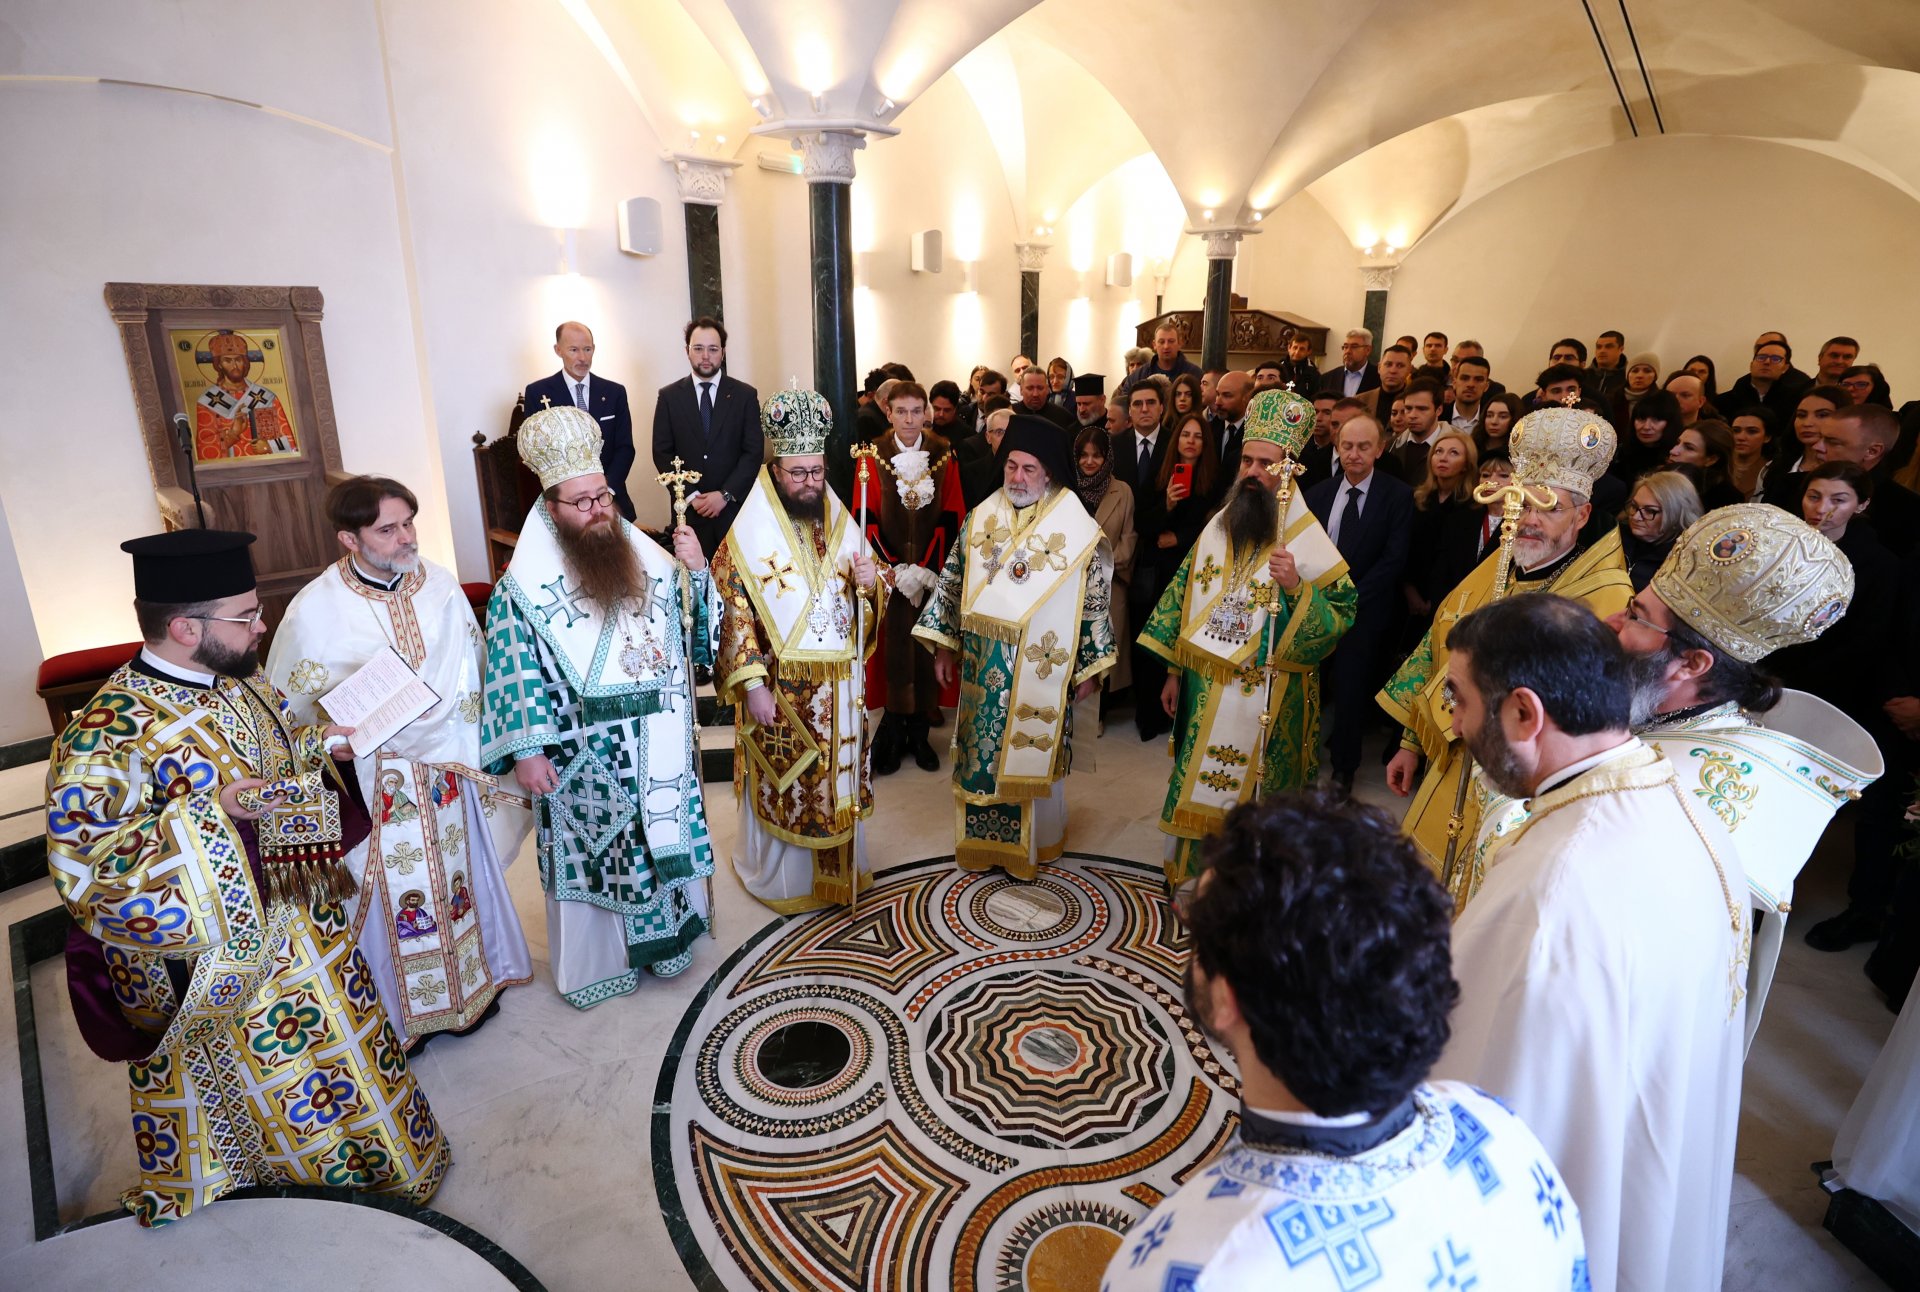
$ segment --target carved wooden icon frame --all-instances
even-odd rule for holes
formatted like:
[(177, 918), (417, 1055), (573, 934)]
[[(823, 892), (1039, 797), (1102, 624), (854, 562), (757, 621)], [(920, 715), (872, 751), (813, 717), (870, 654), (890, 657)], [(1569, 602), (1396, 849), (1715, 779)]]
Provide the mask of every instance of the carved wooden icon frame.
[(183, 413), (192, 425), (196, 410), (183, 396), (172, 348), (177, 331), (273, 330), (285, 341), (280, 360), (287, 377), (286, 403), (300, 440), (300, 453), (201, 463), (202, 474), (230, 470), (234, 465), (309, 460), (316, 453), (327, 477), (343, 475), (336, 422), (321, 330), (324, 299), (318, 287), (112, 283), (105, 284), (104, 300), (120, 332), (148, 465), (163, 515), (169, 528), (197, 526), (187, 482), (187, 456), (171, 429), (174, 416)]

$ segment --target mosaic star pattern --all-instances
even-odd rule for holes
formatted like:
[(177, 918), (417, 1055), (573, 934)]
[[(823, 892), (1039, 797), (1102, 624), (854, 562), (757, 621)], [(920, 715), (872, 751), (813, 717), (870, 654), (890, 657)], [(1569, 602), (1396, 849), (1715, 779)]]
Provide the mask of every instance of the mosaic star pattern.
[(1236, 1108), (1237, 1076), (1189, 1019), (1180, 1001), (1184, 951), (1157, 866), (1069, 855), (1026, 884), (997, 873), (963, 874), (946, 857), (893, 869), (862, 896), (857, 913), (836, 910), (772, 922), (726, 964), (684, 1017), (656, 1096), (654, 1164), (658, 1194), (688, 1273), (699, 1287), (770, 1292), (798, 1289), (1092, 1292), (1126, 1229), (1224, 1142)]

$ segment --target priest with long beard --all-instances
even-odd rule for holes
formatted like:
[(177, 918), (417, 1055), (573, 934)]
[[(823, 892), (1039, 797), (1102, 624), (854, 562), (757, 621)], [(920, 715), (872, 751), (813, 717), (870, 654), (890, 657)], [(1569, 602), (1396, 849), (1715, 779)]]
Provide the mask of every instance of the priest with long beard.
[[(572, 407), (553, 407), (529, 417), (517, 432), (520, 455), (544, 486), (487, 609), (487, 664), (481, 750), (488, 774), (513, 776), (521, 787), (537, 797), (540, 873), (546, 897), (551, 968), (562, 996), (579, 1009), (636, 990), (642, 969), (670, 977), (691, 964), (693, 942), (706, 927), (705, 882), (712, 872), (711, 845), (699, 780), (690, 670), (712, 661), (720, 609), (697, 537), (685, 524), (674, 530), (672, 556), (619, 516), (599, 460), (600, 434), (594, 419)], [(685, 658), (683, 614), (690, 619), (694, 659)]]
[(1254, 396), (1245, 418), (1239, 479), (1175, 574), (1139, 637), (1139, 644), (1172, 665), (1159, 699), (1175, 726), (1175, 767), (1162, 811), (1161, 828), (1169, 837), (1165, 871), (1171, 889), (1198, 874), (1200, 845), (1233, 808), (1258, 796), (1310, 785), (1316, 776), (1320, 703), (1318, 666), (1353, 624), (1359, 599), (1344, 561), (1297, 491), (1290, 491), (1286, 516), (1280, 515), (1278, 491), (1313, 429), (1312, 404), (1286, 391), (1269, 390)]
[[(723, 605), (716, 677), (721, 697), (744, 706), (747, 720), (738, 724), (736, 767), (740, 827), (733, 856), (736, 870), (749, 893), (781, 915), (853, 901), (867, 876), (863, 818), (872, 812), (872, 783), (864, 732), (866, 716), (853, 672), (873, 649), (886, 596), (873, 606), (877, 567), (866, 540), (826, 484), (825, 449), (833, 413), (823, 397), (812, 391), (780, 391), (762, 406), (763, 427), (777, 454), (746, 495), (713, 564), (713, 577)], [(867, 603), (864, 640), (859, 639), (857, 598)]]

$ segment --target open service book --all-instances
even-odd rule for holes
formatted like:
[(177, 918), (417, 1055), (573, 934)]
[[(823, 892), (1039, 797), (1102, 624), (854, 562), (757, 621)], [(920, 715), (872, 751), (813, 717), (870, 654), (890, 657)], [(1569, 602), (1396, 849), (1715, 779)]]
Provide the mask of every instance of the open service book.
[(321, 697), (320, 703), (334, 723), (355, 728), (349, 742), (356, 758), (365, 758), (438, 703), (439, 697), (388, 644), (338, 686)]

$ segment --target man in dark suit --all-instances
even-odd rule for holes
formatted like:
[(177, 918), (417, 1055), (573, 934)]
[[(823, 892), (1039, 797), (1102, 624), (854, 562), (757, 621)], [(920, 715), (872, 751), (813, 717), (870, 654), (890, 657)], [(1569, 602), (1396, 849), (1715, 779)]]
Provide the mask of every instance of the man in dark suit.
[(1322, 373), (1320, 389), (1339, 399), (1359, 396), (1381, 385), (1379, 370), (1371, 361), (1373, 339), (1370, 332), (1362, 328), (1350, 330), (1341, 344), (1342, 364)]
[(1233, 483), (1239, 478), (1245, 419), (1249, 402), (1255, 390), (1254, 380), (1243, 371), (1228, 371), (1221, 376), (1215, 388), (1211, 421), (1221, 466), (1216, 493), (1217, 499), (1223, 499)]
[(1003, 395), (981, 400), (983, 432), (957, 444), (953, 451), (960, 473), (964, 505), (969, 512), (1003, 485), (1003, 466), (996, 457), (1011, 414), (1010, 406)]
[(603, 471), (621, 514), (630, 521), (635, 515), (626, 483), (636, 455), (628, 398), (624, 386), (590, 372), (596, 347), (591, 331), (583, 323), (568, 321), (556, 327), (554, 351), (562, 359), (562, 371), (526, 386), (522, 405), (529, 416), (545, 408), (569, 405), (583, 409), (599, 424), (602, 437), (601, 459)]
[(1020, 378), (1018, 399), (1014, 405), (1015, 414), (1025, 414), (1042, 418), (1053, 424), (1070, 440), (1077, 430), (1076, 419), (1050, 399), (1050, 390), (1045, 369), (1036, 365), (1025, 370)]
[(1411, 487), (1375, 468), (1382, 449), (1383, 429), (1370, 416), (1356, 413), (1341, 424), (1335, 444), (1340, 473), (1306, 490), (1305, 501), (1345, 559), (1359, 596), (1355, 622), (1323, 667), (1323, 685), (1331, 673), (1329, 697), (1333, 709), (1328, 758), (1336, 791), (1349, 795), (1359, 762), (1362, 736), (1377, 710), (1373, 697), (1383, 680), (1385, 655), (1401, 605), (1401, 581), (1407, 563), (1414, 511)]
[[(1824, 425), (1820, 450), (1822, 463), (1850, 462), (1874, 477), (1872, 499), (1863, 516), (1883, 545), (1897, 557), (1907, 558), (1920, 546), (1920, 495), (1892, 479), (1882, 468), (1900, 433), (1898, 418), (1889, 410), (1873, 404), (1858, 404), (1838, 410)], [(1791, 499), (1797, 516), (1800, 498)], [(1800, 491), (1804, 495), (1805, 483), (1802, 479)]]
[(683, 332), (690, 368), (690, 375), (659, 389), (653, 422), (653, 458), (657, 471), (670, 471), (675, 457), (702, 476), (690, 501), (688, 520), (707, 556), (712, 557), (763, 464), (763, 438), (757, 394), (752, 386), (723, 374), (727, 333), (719, 320), (703, 316), (688, 323)]
[[(1147, 382), (1134, 387), (1127, 395), (1132, 430), (1113, 437), (1114, 478), (1128, 483), (1135, 496), (1134, 523), (1137, 532), (1146, 503), (1161, 493), (1156, 481), (1174, 437), (1163, 425), (1165, 408), (1158, 383)], [(1143, 741), (1162, 735), (1171, 726), (1159, 699), (1167, 668), (1161, 657), (1129, 641), (1118, 646), (1132, 651), (1132, 690), (1136, 724)], [(1161, 591), (1137, 564), (1134, 578), (1129, 583), (1129, 623), (1142, 626), (1150, 616)]]

